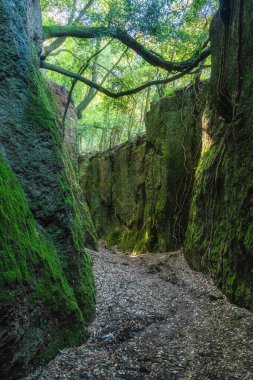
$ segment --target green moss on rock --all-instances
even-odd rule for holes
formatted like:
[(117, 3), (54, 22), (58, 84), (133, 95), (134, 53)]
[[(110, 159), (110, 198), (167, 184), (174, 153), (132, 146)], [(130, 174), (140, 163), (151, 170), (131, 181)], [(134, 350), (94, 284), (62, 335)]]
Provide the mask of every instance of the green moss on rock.
[[(35, 71), (33, 77), (29, 79), (28, 106), (25, 111), (24, 122), (40, 132), (36, 135), (39, 153), (34, 158), (34, 162), (28, 161), (31, 166), (25, 176), (18, 171), (19, 178), (23, 183), (26, 194), (5, 161), (1, 157), (0, 180), (1, 207), (0, 236), (0, 268), (1, 272), (0, 289), (0, 306), (3, 321), (7, 319), (6, 313), (12, 315), (9, 325), (15, 320), (19, 321), (20, 326), (25, 325), (26, 332), (21, 339), (19, 333), (10, 331), (7, 335), (7, 343), (3, 340), (0, 352), (4, 351), (6, 346), (10, 345), (12, 354), (8, 357), (2, 356), (2, 360), (9, 364), (7, 369), (3, 367), (3, 376), (13, 372), (17, 376), (18, 371), (25, 373), (27, 369), (52, 357), (60, 348), (76, 344), (84, 340), (86, 334), (85, 330), (87, 323), (93, 317), (95, 308), (95, 290), (91, 259), (85, 248), (85, 216), (82, 212), (82, 205), (78, 197), (76, 178), (68, 173), (71, 163), (67, 154), (61, 144), (61, 130), (57, 118), (57, 104), (50, 88), (41, 75)], [(9, 312), (18, 301), (19, 315)], [(12, 347), (11, 339), (19, 339), (22, 346)], [(27, 321), (23, 321), (22, 313), (27, 315)], [(19, 365), (15, 364), (17, 356)], [(7, 156), (9, 148), (6, 144)], [(32, 160), (28, 155), (27, 160)]]
[(27, 27), (29, 7), (35, 7), (34, 12), (40, 17), (39, 1), (8, 0), (0, 3), (0, 30), (1, 34), (0, 47), (1, 84), (0, 89), (0, 152), (1, 156), (0, 173), (1, 218), (0, 223), (0, 269), (1, 273), (0, 286), (0, 378), (13, 379), (23, 377), (37, 365), (55, 355), (58, 349), (81, 341), (86, 337), (85, 327), (94, 314), (95, 308), (95, 291), (91, 260), (85, 248), (79, 205), (74, 196), (75, 190), (67, 174), (66, 159), (62, 145), (61, 126), (57, 119), (57, 106), (51, 90), (39, 72), (39, 63), (33, 45), (32, 35), (27, 34), (34, 27)]
[[(0, 301), (1, 319), (6, 318), (4, 304), (19, 311), (22, 307), (21, 303), (25, 301), (31, 314), (37, 308), (39, 320), (49, 327), (46, 332), (39, 325), (35, 326), (31, 323), (29, 312), (26, 317), (30, 332), (34, 339), (26, 346), (25, 355), (21, 360), (29, 362), (34, 354), (33, 350), (39, 342), (43, 342), (43, 335), (47, 334), (47, 343), (41, 349), (40, 358), (47, 358), (61, 347), (74, 344), (82, 338), (85, 325), (85, 320), (74, 295), (73, 290), (69, 284), (62, 269), (56, 248), (37, 224), (32, 215), (22, 187), (5, 161), (1, 156), (0, 161), (0, 282)], [(58, 316), (58, 321), (49, 320), (53, 312)], [(12, 361), (9, 357), (8, 365), (11, 369)], [(4, 337), (1, 344), (6, 341)], [(7, 318), (11, 319), (11, 315)]]
[[(59, 171), (56, 176), (58, 191), (57, 197), (65, 214), (68, 214), (68, 219), (62, 220), (58, 217), (54, 215), (56, 219), (55, 223), (50, 226), (49, 232), (58, 250), (62, 266), (66, 276), (72, 287), (85, 321), (90, 320), (94, 314), (95, 296), (94, 278), (91, 269), (92, 265), (90, 257), (85, 248), (86, 247), (85, 232), (87, 230), (92, 234), (95, 242), (96, 240), (94, 228), (89, 218), (89, 214), (80, 198), (80, 193), (77, 175), (77, 163), (72, 162), (67, 146), (62, 141), (62, 131), (59, 120), (60, 110), (50, 85), (44, 79), (41, 74), (35, 71), (31, 82), (29, 106), (27, 110), (27, 117), (40, 127), (49, 131), (54, 144), (53, 148), (57, 166)], [(52, 198), (49, 202), (53, 202)]]
[(239, 8), (236, 1), (230, 1), (231, 11), (225, 23), (219, 12), (214, 18), (210, 32), (212, 55), (212, 72), (210, 84), (210, 117), (208, 133), (212, 140), (211, 146), (204, 153), (197, 170), (190, 215), (190, 219), (186, 236), (185, 247), (186, 258), (194, 269), (206, 272), (215, 278), (220, 287), (231, 300), (240, 305), (253, 309), (253, 176), (253, 143), (252, 87), (253, 83), (252, 68), (252, 62), (253, 41), (251, 37), (253, 22), (253, 15), (251, 11), (251, 5), (249, 1), (241, 2)]
[(185, 247), (185, 255), (190, 264), (197, 270), (207, 272), (216, 279), (221, 288), (232, 300), (240, 305), (253, 309), (253, 283), (252, 279), (253, 261), (252, 231), (253, 227), (253, 210), (252, 205), (253, 183), (252, 175), (253, 171), (253, 145), (250, 152), (248, 149), (245, 156), (245, 145), (236, 143), (232, 139), (225, 142), (219, 141), (212, 144), (202, 157), (197, 171), (189, 224), (186, 236)]
[[(177, 92), (173, 97), (164, 99), (154, 104), (146, 117), (146, 135), (138, 138), (133, 142), (126, 143), (109, 151), (100, 153), (90, 158), (86, 171), (83, 176), (83, 187), (97, 232), (99, 237), (107, 241), (108, 245), (115, 245), (124, 250), (129, 250), (137, 252), (156, 251), (164, 251), (174, 249), (180, 246), (184, 236), (188, 215), (195, 166), (199, 158), (201, 147), (201, 140), (200, 136), (201, 118), (205, 101), (205, 92), (197, 97), (193, 89), (189, 88)], [(201, 84), (200, 91), (204, 89)]]

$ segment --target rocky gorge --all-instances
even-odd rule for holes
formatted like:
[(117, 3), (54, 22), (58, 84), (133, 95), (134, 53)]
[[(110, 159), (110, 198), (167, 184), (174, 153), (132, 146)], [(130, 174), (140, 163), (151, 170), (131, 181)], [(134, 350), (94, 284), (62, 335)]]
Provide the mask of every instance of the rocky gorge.
[[(76, 110), (71, 102), (64, 127), (62, 121), (68, 95), (63, 88), (47, 80), (39, 68), (43, 50), (40, 0), (1, 0), (0, 5), (0, 319), (0, 379), (21, 379), (39, 369), (31, 378), (50, 379), (132, 379), (232, 379), (252, 379), (253, 373), (251, 362), (253, 293), (253, 137), (252, 92), (253, 70), (251, 30), (253, 25), (252, 6), (250, 0), (222, 0), (210, 27), (211, 71), (210, 81), (196, 82), (153, 104), (145, 119), (146, 133), (136, 139), (88, 157), (77, 157), (76, 138)], [(42, 367), (62, 349), (75, 346), (61, 355), (47, 367)], [(145, 339), (153, 348), (154, 361), (149, 358)], [(98, 289), (96, 318), (95, 275)], [(163, 361), (155, 354), (155, 347), (159, 347)], [(162, 335), (159, 342), (155, 340), (156, 330)], [(224, 354), (224, 361), (215, 366), (215, 362)], [(121, 308), (125, 295), (127, 300), (125, 311)], [(126, 329), (119, 327), (126, 316)], [(97, 254), (99, 238), (104, 241)], [(196, 336), (202, 344), (198, 350)], [(147, 305), (142, 304), (141, 299), (148, 299)], [(109, 322), (114, 311), (116, 317)]]

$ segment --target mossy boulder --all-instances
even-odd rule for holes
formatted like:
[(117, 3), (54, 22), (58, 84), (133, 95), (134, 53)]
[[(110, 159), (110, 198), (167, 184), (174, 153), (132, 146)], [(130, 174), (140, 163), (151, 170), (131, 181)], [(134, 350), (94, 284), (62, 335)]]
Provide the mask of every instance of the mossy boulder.
[(245, 306), (253, 310), (253, 127), (252, 98), (253, 78), (253, 42), (251, 37), (253, 24), (252, 3), (248, 1), (241, 2), (237, 1), (223, 2), (221, 6), (221, 10), (214, 18), (211, 29), (212, 68), (210, 102), (210, 116), (208, 132), (210, 139), (210, 144), (206, 148), (197, 169), (189, 222), (185, 244), (185, 252), (188, 262), (197, 270), (205, 271), (215, 278), (220, 287), (229, 298), (241, 306)]
[(146, 134), (137, 138), (135, 141), (126, 143), (105, 152), (99, 153), (90, 158), (83, 176), (83, 187), (97, 232), (99, 237), (107, 241), (108, 245), (117, 245), (120, 249), (138, 252), (166, 250), (174, 249), (180, 246), (184, 236), (188, 215), (194, 172), (201, 150), (201, 117), (205, 102), (205, 85), (201, 83), (199, 89), (191, 88), (178, 91), (173, 97), (163, 99), (152, 106), (146, 117)]

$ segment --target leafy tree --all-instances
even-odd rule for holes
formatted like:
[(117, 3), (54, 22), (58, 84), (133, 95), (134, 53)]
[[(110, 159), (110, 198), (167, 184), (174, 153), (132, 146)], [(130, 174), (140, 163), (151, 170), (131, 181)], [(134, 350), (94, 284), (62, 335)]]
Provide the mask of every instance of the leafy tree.
[[(148, 108), (150, 101), (168, 94), (176, 87), (188, 83), (193, 75), (203, 71), (208, 75), (210, 49), (208, 45), (208, 29), (211, 17), (217, 6), (216, 0), (142, 0), (88, 0), (53, 0), (49, 1), (41, 0), (44, 19), (44, 30), (45, 48), (40, 67), (52, 71), (51, 78), (69, 87), (77, 105), (80, 121), (79, 131), (84, 135), (95, 129), (95, 135), (105, 136), (103, 128), (120, 137), (120, 141), (142, 131), (144, 123), (144, 110)], [(114, 133), (121, 127), (124, 133)], [(112, 100), (105, 99), (108, 95)], [(106, 116), (110, 111), (110, 118)]]

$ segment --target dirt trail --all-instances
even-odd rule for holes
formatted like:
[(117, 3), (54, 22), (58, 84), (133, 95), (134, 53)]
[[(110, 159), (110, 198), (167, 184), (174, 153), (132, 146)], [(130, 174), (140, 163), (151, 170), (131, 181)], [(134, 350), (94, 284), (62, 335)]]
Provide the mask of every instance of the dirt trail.
[(201, 274), (192, 271), (186, 263), (181, 252), (162, 254), (149, 254), (139, 257), (115, 254), (103, 249), (98, 253), (92, 252), (97, 285), (97, 316), (89, 330), (89, 340), (85, 345), (61, 351), (57, 357), (46, 366), (27, 378), (31, 380), (52, 380), (56, 379), (85, 380), (184, 380), (188, 379), (201, 380), (207, 379), (214, 380), (220, 379), (225, 380), (253, 380), (253, 314), (245, 310), (230, 304), (210, 279)]

